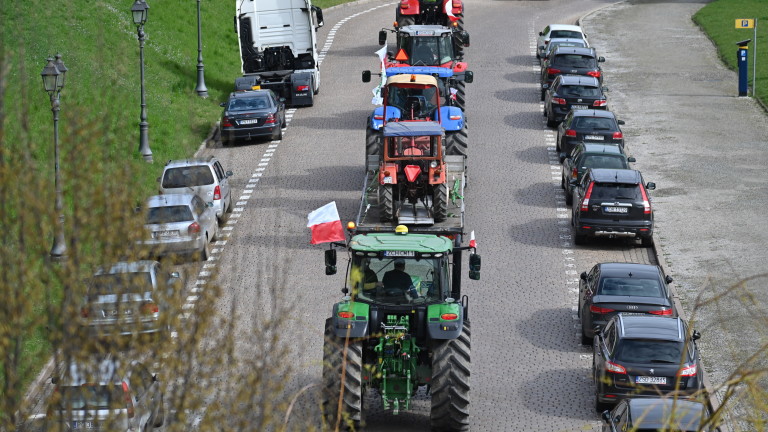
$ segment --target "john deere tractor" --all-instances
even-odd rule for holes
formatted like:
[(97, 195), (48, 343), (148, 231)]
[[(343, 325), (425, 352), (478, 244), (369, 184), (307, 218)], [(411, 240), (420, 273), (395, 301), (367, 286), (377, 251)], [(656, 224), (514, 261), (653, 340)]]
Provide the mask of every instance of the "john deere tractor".
[[(468, 315), (468, 298), (460, 293), (462, 251), (471, 249), (469, 279), (479, 280), (481, 260), (473, 248), (460, 246), (460, 236), (454, 239), (428, 234), (409, 234), (407, 227), (397, 226), (394, 233), (356, 234), (347, 245), (336, 243), (336, 247), (348, 248), (350, 260), (347, 270), (348, 283), (342, 291), (345, 297), (333, 307), (332, 316), (326, 320), (323, 362), (323, 425), (329, 431), (360, 431), (364, 426), (366, 394), (370, 391), (379, 396), (383, 408), (395, 415), (410, 409), (413, 396), (422, 386), (431, 396), (430, 417), (433, 431), (469, 431), (470, 377), (470, 325)], [(325, 254), (326, 274), (336, 274), (336, 250), (331, 247)]]
[(417, 24), (422, 24), (448, 26), (454, 25), (460, 29), (463, 29), (464, 23), (464, 8), (462, 0), (400, 0), (396, 8), (396, 21), (402, 26)]

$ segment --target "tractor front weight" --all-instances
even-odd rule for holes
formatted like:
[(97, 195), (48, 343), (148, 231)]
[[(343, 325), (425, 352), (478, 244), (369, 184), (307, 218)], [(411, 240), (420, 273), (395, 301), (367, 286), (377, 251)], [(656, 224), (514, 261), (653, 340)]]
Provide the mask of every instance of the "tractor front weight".
[(414, 380), (416, 376), (418, 354), (420, 350), (411, 336), (408, 316), (387, 315), (387, 323), (381, 323), (383, 333), (374, 349), (377, 354), (377, 364), (376, 369), (372, 375), (379, 384), (380, 393), (385, 410), (393, 409), (393, 414), (398, 414), (401, 409), (408, 410), (410, 406), (410, 401), (414, 391)]

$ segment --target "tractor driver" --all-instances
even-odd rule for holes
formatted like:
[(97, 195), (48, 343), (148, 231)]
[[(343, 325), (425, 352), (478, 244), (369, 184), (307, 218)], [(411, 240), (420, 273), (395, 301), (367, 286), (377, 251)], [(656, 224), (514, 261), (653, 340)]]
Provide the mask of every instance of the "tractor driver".
[(394, 262), (394, 269), (385, 273), (382, 279), (385, 290), (400, 290), (410, 299), (418, 298), (419, 296), (413, 283), (411, 277), (405, 270), (405, 259), (396, 259)]

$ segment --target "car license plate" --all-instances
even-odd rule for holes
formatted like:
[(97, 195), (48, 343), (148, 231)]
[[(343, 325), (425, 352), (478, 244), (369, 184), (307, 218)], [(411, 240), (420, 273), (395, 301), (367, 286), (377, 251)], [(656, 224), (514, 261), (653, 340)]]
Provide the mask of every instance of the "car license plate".
[(245, 120), (241, 120), (237, 123), (240, 125), (245, 125), (256, 124), (258, 123), (258, 119), (249, 119)]
[(176, 230), (171, 230), (169, 231), (159, 231), (154, 233), (156, 238), (163, 237), (173, 237), (178, 236), (178, 231)]
[(588, 106), (586, 105), (573, 105), (570, 107), (574, 110), (577, 110), (588, 109)]
[(667, 377), (660, 377), (636, 376), (636, 383), (639, 384), (667, 385)]
[(604, 140), (605, 138), (604, 136), (600, 135), (585, 135), (584, 139), (589, 140)]
[(96, 422), (92, 421), (74, 421), (72, 424), (72, 429), (98, 429), (100, 425)]
[(415, 256), (415, 252), (413, 251), (384, 251), (384, 256), (387, 257), (413, 257)]
[(604, 207), (604, 212), (609, 213), (617, 213), (624, 214), (628, 213), (628, 208), (626, 207), (619, 207), (608, 206)]

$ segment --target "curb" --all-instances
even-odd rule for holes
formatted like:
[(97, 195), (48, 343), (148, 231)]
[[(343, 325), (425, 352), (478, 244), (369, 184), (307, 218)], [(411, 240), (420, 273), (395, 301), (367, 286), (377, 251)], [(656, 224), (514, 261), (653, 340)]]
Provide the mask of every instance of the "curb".
[[(720, 408), (720, 404), (713, 389), (706, 370), (702, 370), (702, 379), (704, 388), (707, 394), (706, 403), (710, 413), (714, 413)], [(680, 301), (675, 285), (673, 283), (670, 288), (672, 296), (673, 303), (678, 313), (679, 317), (687, 322), (688, 320), (687, 314)], [(656, 237), (656, 230), (654, 230), (654, 241), (651, 250), (656, 260), (657, 265), (662, 268), (665, 274), (668, 274), (660, 258), (663, 256), (660, 252), (660, 247)], [(623, 3), (627, 3), (629, 0), (623, 0), (599, 7), (583, 15), (576, 21), (577, 25), (582, 26), (582, 20), (587, 17), (601, 10)], [(732, 430), (729, 425), (723, 424), (718, 425), (722, 428), (728, 428), (728, 430)], [(768, 110), (760, 101), (756, 99), (764, 109)], [(721, 421), (724, 420), (721, 416)], [(702, 31), (706, 36), (706, 33)]]
[(212, 143), (215, 144), (215, 140), (214, 138), (217, 134), (219, 130), (219, 121), (216, 121), (212, 126), (210, 131), (206, 138), (203, 140), (193, 156), (195, 157), (199, 157), (205, 149), (213, 147)]

